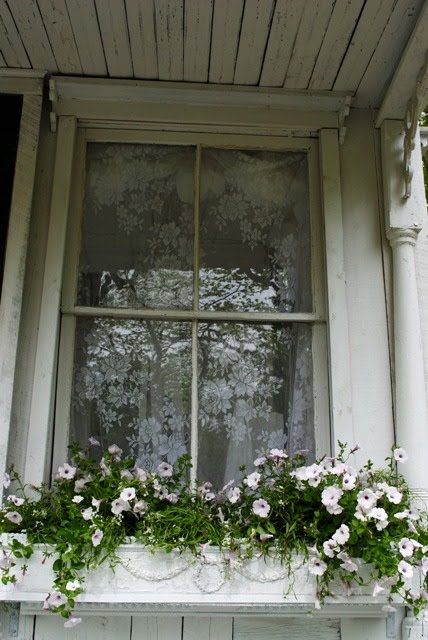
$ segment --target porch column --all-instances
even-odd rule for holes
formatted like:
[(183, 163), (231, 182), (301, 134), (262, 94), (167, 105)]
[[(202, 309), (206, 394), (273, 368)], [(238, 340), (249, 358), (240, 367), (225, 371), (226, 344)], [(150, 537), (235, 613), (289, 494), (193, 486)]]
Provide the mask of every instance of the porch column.
[(396, 442), (409, 453), (409, 462), (400, 469), (407, 480), (415, 497), (428, 501), (428, 427), (424, 361), (415, 264), (415, 245), (426, 214), (426, 207), (420, 150), (418, 140), (413, 151), (412, 165), (414, 173), (410, 198), (405, 196), (404, 171), (402, 163), (403, 153), (403, 124), (398, 121), (384, 121), (381, 131), (382, 141), (382, 163), (384, 190), (386, 233), (392, 247), (393, 265), (393, 315)]

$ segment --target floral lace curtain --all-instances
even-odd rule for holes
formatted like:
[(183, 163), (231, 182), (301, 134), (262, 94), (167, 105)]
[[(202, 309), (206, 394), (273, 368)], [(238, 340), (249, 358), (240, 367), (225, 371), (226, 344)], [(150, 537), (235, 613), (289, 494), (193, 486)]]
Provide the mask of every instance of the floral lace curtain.
[[(312, 326), (303, 323), (274, 321), (277, 312), (299, 312), (312, 310), (310, 227), (307, 159), (304, 153), (203, 149), (201, 154), (198, 227), (194, 206), (196, 154), (194, 147), (121, 144), (89, 144), (77, 303), (83, 306), (138, 309), (139, 319), (108, 317), (77, 318), (71, 418), (71, 439), (82, 441), (94, 434), (106, 444), (115, 441), (149, 470), (165, 460), (172, 464), (185, 452), (190, 452), (191, 429), (198, 429), (198, 478), (220, 485), (239, 475), (239, 466), (250, 463), (261, 452), (275, 447), (314, 452), (312, 356)], [(191, 425), (192, 379), (196, 374), (198, 382), (198, 425)], [(174, 310), (194, 310), (193, 319), (174, 320)], [(166, 311), (162, 319), (145, 318), (147, 308)], [(192, 360), (192, 330), (197, 335), (197, 368)], [(264, 312), (263, 324), (245, 317), (246, 312)], [(219, 312), (215, 318), (197, 318), (198, 310)], [(240, 313), (238, 322), (221, 315), (231, 311)], [(194, 273), (195, 237), (197, 246), (198, 272)]]

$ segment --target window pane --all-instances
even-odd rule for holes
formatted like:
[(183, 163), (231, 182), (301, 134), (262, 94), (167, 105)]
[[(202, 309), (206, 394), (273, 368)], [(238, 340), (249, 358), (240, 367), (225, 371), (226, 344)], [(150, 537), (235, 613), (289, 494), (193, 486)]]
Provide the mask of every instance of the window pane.
[(116, 442), (125, 452), (135, 456), (143, 467), (150, 470), (164, 460), (174, 465), (179, 456), (188, 452), (191, 385), (191, 327), (190, 323), (94, 318), (77, 318), (71, 422), (71, 440), (86, 444), (90, 435), (97, 437), (104, 447)]
[(78, 304), (92, 306), (188, 309), (192, 307), (193, 255), (193, 215), (195, 148), (152, 145), (92, 143), (87, 146), (86, 190), (82, 231), (78, 296)]
[(222, 310), (299, 312), (312, 310), (311, 282), (310, 218), (307, 155), (301, 152), (280, 152), (220, 150), (206, 149), (202, 153), (200, 219), (200, 308), (207, 310)]
[(262, 325), (238, 323), (200, 323), (199, 328), (199, 434), (198, 479), (209, 480), (219, 488), (232, 479), (238, 480), (240, 474), (239, 467), (244, 464), (251, 468), (255, 457), (273, 448), (287, 448), (291, 453), (304, 449), (309, 450), (309, 460), (314, 456), (312, 338), (311, 326), (300, 324)]

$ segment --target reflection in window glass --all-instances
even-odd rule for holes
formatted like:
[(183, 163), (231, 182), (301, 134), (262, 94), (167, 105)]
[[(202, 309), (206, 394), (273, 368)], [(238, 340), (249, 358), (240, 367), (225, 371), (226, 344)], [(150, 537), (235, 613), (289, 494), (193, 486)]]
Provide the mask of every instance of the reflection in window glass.
[(193, 229), (195, 149), (190, 147), (126, 144), (106, 144), (92, 143), (87, 146), (86, 186), (80, 258), (80, 273), (77, 304), (90, 306), (188, 309), (192, 307)]
[(307, 155), (303, 153), (204, 149), (202, 153), (200, 219), (200, 309), (223, 310), (296, 312), (311, 311), (311, 263), (309, 199)]
[(85, 446), (90, 435), (98, 438), (104, 447), (116, 442), (126, 453), (136, 457), (140, 465), (149, 471), (163, 461), (175, 464), (178, 457), (188, 452), (191, 385), (191, 324), (145, 320), (128, 320), (97, 318), (77, 318), (71, 420), (71, 440), (80, 442)]
[(238, 480), (240, 474), (239, 467), (244, 464), (251, 467), (255, 457), (273, 448), (287, 448), (293, 452), (304, 449), (309, 451), (309, 459), (314, 453), (313, 414), (313, 399), (311, 326), (300, 324), (263, 325), (238, 323), (200, 323), (198, 332), (199, 362), (198, 378), (199, 382), (199, 431), (198, 478), (210, 480), (219, 488), (232, 479)]

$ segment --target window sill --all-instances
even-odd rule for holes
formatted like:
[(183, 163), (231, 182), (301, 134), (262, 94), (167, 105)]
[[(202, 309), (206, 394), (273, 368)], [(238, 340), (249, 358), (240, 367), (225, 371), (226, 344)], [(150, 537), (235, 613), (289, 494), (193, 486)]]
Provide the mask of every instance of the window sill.
[[(270, 612), (274, 615), (294, 615), (314, 610), (316, 587), (316, 582), (297, 557), (289, 577), (287, 568), (274, 559), (253, 559), (241, 564), (230, 571), (216, 548), (205, 551), (205, 560), (195, 559), (192, 555), (160, 552), (152, 553), (137, 543), (120, 546), (118, 553), (120, 560), (114, 572), (106, 564), (85, 575), (85, 592), (77, 598), (79, 609), (91, 608), (91, 604), (103, 605), (108, 609), (135, 609), (147, 611), (163, 611), (226, 612)], [(0, 600), (34, 603), (36, 611), (41, 609), (35, 604), (43, 602), (51, 588), (54, 577), (52, 569), (53, 558), (47, 558), (42, 567), (43, 551), (41, 547), (36, 549), (32, 558), (27, 562), (28, 570), (24, 579), (20, 578), (16, 585), (0, 585)], [(342, 595), (329, 599), (321, 611), (321, 615), (358, 615), (382, 617), (388, 615), (382, 609), (387, 599), (372, 596), (373, 586), (357, 588), (348, 598)], [(336, 588), (339, 595), (342, 591), (340, 582)]]

